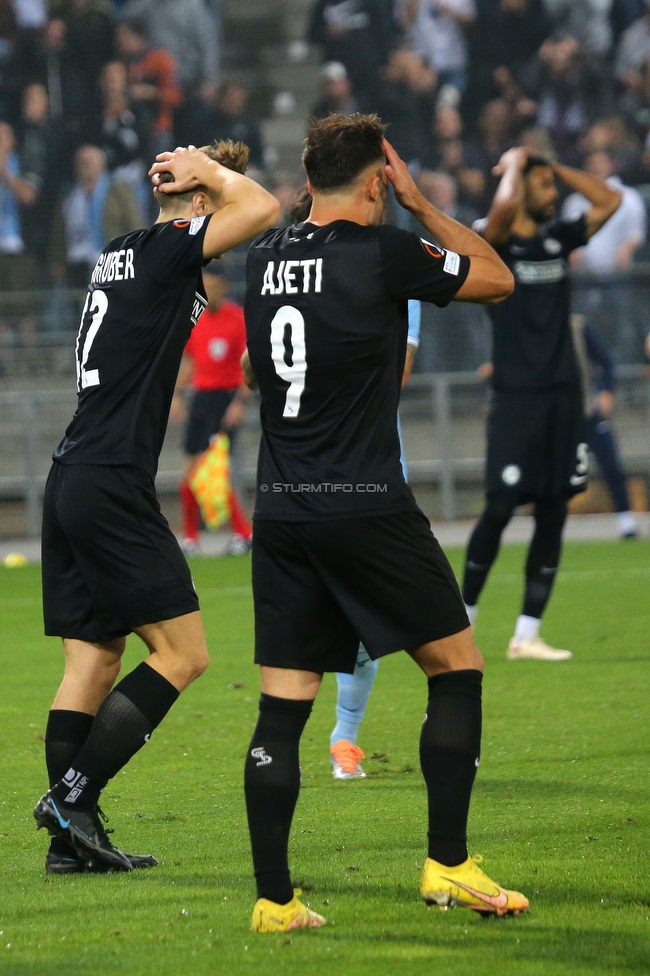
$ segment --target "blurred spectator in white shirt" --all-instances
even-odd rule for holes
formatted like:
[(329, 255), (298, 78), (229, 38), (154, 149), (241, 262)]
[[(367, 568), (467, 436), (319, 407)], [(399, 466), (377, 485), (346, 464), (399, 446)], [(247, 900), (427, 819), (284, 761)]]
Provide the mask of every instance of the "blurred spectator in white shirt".
[[(622, 193), (623, 199), (617, 211), (597, 233), (591, 238), (586, 246), (574, 252), (576, 264), (594, 271), (606, 271), (629, 268), (636, 250), (647, 240), (647, 213), (643, 199), (637, 190), (622, 183), (616, 173), (616, 160), (607, 152), (593, 152), (586, 159), (585, 168), (588, 172), (606, 181), (608, 186)], [(581, 194), (573, 193), (565, 200), (562, 212), (563, 217), (570, 219), (586, 213), (591, 205)]]
[(404, 7), (404, 18), (408, 26), (410, 44), (437, 73), (440, 85), (452, 85), (461, 92), (465, 89), (467, 81), (467, 43), (465, 32), (474, 22), (476, 15), (475, 0), (406, 0)]
[(613, 40), (613, 33), (611, 23), (613, 0), (545, 0), (545, 5), (548, 13), (555, 23), (556, 30), (575, 37), (583, 51), (593, 54), (605, 56), (610, 52)]
[(345, 66), (340, 62), (328, 62), (320, 69), (321, 89), (321, 96), (317, 103), (312, 107), (311, 114), (316, 118), (325, 118), (332, 112), (344, 115), (351, 115), (360, 111), (359, 103), (352, 92), (352, 86)]
[[(585, 167), (591, 174), (605, 180), (609, 186), (621, 192), (623, 199), (617, 211), (583, 248), (573, 252), (571, 264), (591, 270), (597, 276), (588, 283), (588, 287), (576, 290), (575, 311), (580, 312), (604, 334), (612, 337), (614, 359), (619, 363), (638, 362), (643, 329), (639, 313), (639, 294), (627, 277), (615, 273), (624, 271), (631, 265), (635, 251), (646, 241), (647, 215), (643, 200), (637, 190), (627, 186), (616, 176), (616, 158), (613, 154), (600, 151), (587, 155)], [(589, 204), (580, 194), (572, 194), (565, 202), (562, 213), (565, 218), (577, 217), (589, 209)]]
[(65, 261), (67, 265), (67, 280), (70, 287), (85, 288), (91, 271), (101, 252), (109, 240), (140, 228), (143, 224), (142, 214), (132, 191), (127, 184), (113, 182), (107, 170), (104, 153), (96, 146), (86, 145), (79, 148), (75, 157), (76, 183), (63, 201), (61, 214), (65, 233)]
[(13, 0), (13, 4), (15, 12), (17, 24), (20, 29), (36, 29), (42, 27), (45, 23), (47, 19), (47, 5), (46, 0)]
[(646, 0), (646, 11), (644, 15), (632, 23), (621, 35), (615, 65), (615, 74), (617, 79), (629, 88), (636, 89), (641, 83), (640, 71), (643, 64), (650, 56), (650, 0)]

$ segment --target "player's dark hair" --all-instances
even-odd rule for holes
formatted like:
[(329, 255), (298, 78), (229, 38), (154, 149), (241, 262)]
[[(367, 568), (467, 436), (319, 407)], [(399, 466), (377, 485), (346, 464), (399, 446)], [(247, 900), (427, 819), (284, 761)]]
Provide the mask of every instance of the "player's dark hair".
[(529, 155), (525, 166), (523, 170), (524, 175), (526, 175), (535, 168), (542, 167), (549, 168), (551, 164), (550, 160), (541, 155), (533, 155)]
[(313, 199), (306, 184), (299, 190), (298, 190), (291, 205), (289, 213), (292, 224), (302, 223), (307, 219), (310, 213)]
[[(248, 146), (241, 141), (235, 142), (231, 140), (215, 140), (212, 144), (200, 147), (200, 151), (205, 153), (209, 158), (218, 162), (226, 168), (237, 173), (244, 175), (248, 166), (250, 152)], [(161, 209), (177, 208), (179, 203), (190, 203), (196, 191), (205, 190), (205, 187), (198, 186), (191, 190), (180, 194), (157, 194), (157, 199)], [(164, 172), (161, 176), (161, 182), (174, 182), (173, 174)]]
[(382, 143), (386, 127), (376, 114), (364, 115), (357, 113), (349, 116), (331, 114), (322, 120), (310, 117), (309, 127), (302, 158), (303, 163), (312, 187), (321, 192), (332, 192), (349, 185), (370, 165), (385, 159)]

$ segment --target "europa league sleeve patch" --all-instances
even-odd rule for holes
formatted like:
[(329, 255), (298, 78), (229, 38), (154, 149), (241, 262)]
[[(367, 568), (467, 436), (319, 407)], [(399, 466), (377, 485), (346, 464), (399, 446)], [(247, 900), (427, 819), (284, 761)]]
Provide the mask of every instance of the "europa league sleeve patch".
[(427, 239), (420, 238), (421, 245), (427, 254), (431, 257), (437, 260), (441, 259), (444, 255), (444, 251), (436, 245), (426, 240)]

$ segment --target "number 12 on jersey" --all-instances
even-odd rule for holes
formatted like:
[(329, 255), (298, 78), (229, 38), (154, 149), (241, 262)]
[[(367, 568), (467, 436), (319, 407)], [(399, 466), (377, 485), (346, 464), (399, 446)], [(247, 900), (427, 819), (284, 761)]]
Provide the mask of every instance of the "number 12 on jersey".
[[(295, 418), (299, 415), (301, 397), (305, 386), (306, 372), (305, 323), (302, 313), (293, 306), (286, 305), (277, 310), (271, 323), (271, 351), (272, 359), (277, 375), (290, 384), (286, 392), (283, 417)], [(285, 358), (287, 351), (287, 343), (290, 343), (292, 351), (292, 365), (288, 365)]]
[[(100, 385), (99, 369), (86, 370), (86, 365), (96, 336), (108, 309), (108, 299), (104, 291), (96, 290), (87, 295), (83, 310), (76, 345), (76, 364), (78, 393), (89, 387)], [(87, 333), (81, 348), (81, 338), (87, 313), (91, 313), (91, 317)]]

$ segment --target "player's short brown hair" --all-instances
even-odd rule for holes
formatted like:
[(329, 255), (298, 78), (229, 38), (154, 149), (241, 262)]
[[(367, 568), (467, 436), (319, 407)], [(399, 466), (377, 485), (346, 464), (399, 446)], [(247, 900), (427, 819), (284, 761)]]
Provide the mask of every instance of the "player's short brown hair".
[(386, 126), (375, 113), (366, 115), (357, 113), (349, 116), (331, 114), (323, 119), (310, 118), (309, 127), (302, 158), (309, 180), (315, 191), (332, 192), (350, 185), (368, 166), (386, 159), (382, 144)]
[[(235, 142), (231, 140), (215, 140), (212, 144), (200, 147), (200, 151), (205, 153), (209, 158), (218, 162), (226, 168), (237, 173), (244, 175), (248, 166), (250, 152), (248, 146), (241, 141)], [(190, 202), (197, 191), (205, 190), (205, 187), (198, 186), (191, 190), (180, 194), (158, 194), (157, 199), (161, 209), (166, 209)], [(171, 173), (162, 173), (162, 182), (174, 182), (173, 177)]]
[(292, 224), (302, 223), (307, 220), (311, 210), (312, 202), (312, 196), (305, 184), (296, 194), (291, 205), (289, 214)]

